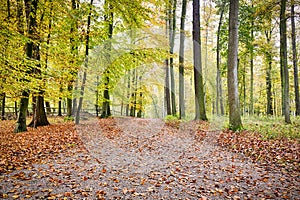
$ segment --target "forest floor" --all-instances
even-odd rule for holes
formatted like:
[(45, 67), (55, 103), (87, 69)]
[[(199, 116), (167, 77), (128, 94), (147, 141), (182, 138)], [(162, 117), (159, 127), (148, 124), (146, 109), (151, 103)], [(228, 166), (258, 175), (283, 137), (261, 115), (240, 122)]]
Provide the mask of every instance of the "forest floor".
[(300, 150), (299, 140), (277, 139), (265, 140), (258, 133), (247, 131), (238, 134), (228, 131), (222, 131), (211, 123), (198, 122), (166, 123), (162, 120), (156, 119), (116, 118), (112, 119), (94, 119), (83, 121), (81, 125), (75, 126), (72, 122), (62, 123), (53, 123), (49, 126), (36, 129), (29, 128), (28, 132), (13, 134), (13, 121), (0, 121), (0, 198), (15, 199), (300, 199), (300, 172), (299, 168)]

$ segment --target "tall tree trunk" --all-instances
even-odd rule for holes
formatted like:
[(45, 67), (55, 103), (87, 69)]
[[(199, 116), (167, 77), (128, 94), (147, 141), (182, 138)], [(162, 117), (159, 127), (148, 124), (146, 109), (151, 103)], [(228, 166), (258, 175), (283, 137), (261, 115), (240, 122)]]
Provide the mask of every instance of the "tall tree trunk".
[(294, 85), (296, 110), (296, 116), (299, 116), (300, 114), (300, 105), (299, 88), (299, 84), (298, 79), (299, 81), (298, 72), (298, 65), (296, 41), (296, 37), (295, 22), (295, 4), (294, 0), (292, 0), (291, 5), (291, 17), (292, 35), (292, 40), (293, 58), (294, 78)]
[[(165, 59), (165, 83), (164, 88), (165, 102), (165, 106), (167, 114), (167, 115), (171, 115), (171, 105), (170, 88), (170, 75), (169, 58)], [(170, 22), (168, 18), (169, 18), (169, 11), (167, 8), (166, 18), (167, 16), (166, 23), (166, 38), (168, 38), (168, 31), (170, 31), (170, 26), (171, 28)], [(170, 42), (170, 37), (169, 40)]]
[[(72, 116), (75, 116), (77, 111), (77, 98), (74, 94), (72, 101), (71, 112), (72, 110)], [(78, 91), (78, 86), (79, 76), (77, 75), (78, 76), (75, 82), (75, 85), (73, 91)]]
[[(99, 114), (99, 77), (97, 74), (96, 81), (96, 87), (97, 85), (95, 93), (96, 97), (95, 107), (96, 111), (96, 115), (98, 118)], [(121, 114), (122, 116), (122, 111)]]
[(83, 75), (82, 83), (80, 92), (80, 96), (77, 111), (76, 109), (76, 113), (75, 124), (79, 124), (80, 120), (80, 112), (82, 107), (84, 92), (85, 88), (86, 80), (88, 65), (89, 47), (89, 40), (90, 32), (91, 16), (92, 12), (93, 0), (91, 0), (90, 3), (89, 13), (87, 23), (87, 29), (85, 41), (85, 65)]
[(177, 0), (170, 0), (170, 5), (172, 6), (170, 10), (169, 22), (170, 26), (169, 29), (171, 30), (169, 31), (170, 35), (169, 39), (170, 45), (170, 70), (171, 88), (171, 102), (172, 108), (171, 106), (172, 115), (176, 116), (176, 102), (175, 89), (174, 70), (174, 58), (173, 60), (174, 54), (174, 44), (175, 40), (176, 22), (176, 8)]
[[(73, 86), (74, 83), (77, 75), (78, 73), (77, 69), (72, 69), (75, 67), (73, 66), (70, 67), (72, 68), (70, 72), (71, 76), (70, 79), (67, 84), (68, 97), (67, 98), (67, 117), (70, 117), (76, 113), (78, 111), (75, 111), (76, 107), (76, 99), (75, 102), (72, 100)], [(72, 22), (70, 32), (71, 37), (70, 38), (71, 54), (73, 58), (72, 59), (71, 64), (75, 64), (76, 57), (78, 53), (78, 46), (75, 41), (74, 36), (76, 30), (78, 29), (77, 20), (76, 16), (75, 16), (73, 21)], [(72, 0), (71, 3), (72, 10), (74, 13), (77, 9), (77, 0)]]
[(241, 120), (239, 100), (238, 85), (238, 68), (237, 70), (238, 62), (238, 20), (239, 0), (230, 0), (229, 21), (229, 27), (228, 50), (228, 61), (227, 59), (228, 73), (227, 81), (228, 87), (228, 91), (229, 113), (229, 121), (230, 129), (234, 130), (238, 130), (242, 128), (242, 124)]
[[(254, 13), (252, 13), (251, 20), (250, 40), (251, 44), (250, 45), (250, 115), (253, 115), (254, 113), (254, 101), (253, 97), (254, 89), (254, 48), (253, 44), (254, 40), (254, 19), (253, 17)], [(253, 9), (253, 3), (251, 0), (252, 6), (252, 11)]]
[(1, 120), (6, 120), (5, 115), (5, 104), (6, 94), (4, 93), (2, 93), (1, 98), (2, 96), (1, 103)]
[[(105, 48), (108, 52), (106, 56), (107, 60), (107, 66), (110, 66), (111, 62), (111, 58), (110, 58), (112, 43), (113, 29), (113, 25), (114, 17), (112, 9), (112, 5), (106, 1), (105, 0), (105, 4), (107, 4), (107, 12), (108, 12), (105, 16), (105, 21), (107, 21), (108, 25), (108, 40), (106, 43), (106, 48)], [(100, 117), (102, 118), (106, 118), (110, 116), (111, 116), (110, 105), (109, 85), (110, 80), (109, 77), (109, 70), (108, 68), (104, 74), (104, 90), (103, 94), (104, 100), (102, 108), (102, 113)]]
[(184, 57), (185, 39), (185, 23), (187, 4), (187, 0), (183, 0), (182, 3), (181, 21), (180, 26), (180, 38), (179, 57), (179, 118), (181, 119), (185, 117), (185, 101), (184, 82)]
[(136, 88), (137, 90), (136, 86), (135, 88), (137, 80), (136, 79), (136, 69), (137, 68), (133, 69), (132, 74), (132, 82), (131, 82), (133, 87), (131, 88), (133, 89), (131, 93), (130, 114), (131, 117), (135, 117), (136, 111)]
[(194, 76), (195, 98), (195, 120), (207, 120), (204, 98), (204, 90), (203, 79), (201, 59), (201, 48), (200, 27), (200, 5), (199, 0), (193, 0), (193, 48), (194, 70)]
[(165, 99), (167, 115), (171, 115), (172, 114), (171, 110), (171, 106), (170, 91), (170, 79), (169, 62), (167, 58), (165, 61), (165, 69), (166, 73), (165, 80), (165, 84), (164, 88), (165, 94)]
[(289, 74), (287, 62), (287, 39), (286, 18), (286, 0), (281, 0), (280, 21), (280, 62), (282, 78), (281, 80), (282, 82), (282, 99), (283, 113), (285, 118), (285, 122), (287, 123), (291, 123), (290, 116), (290, 108), (289, 87)]
[[(221, 6), (221, 10), (218, 27), (217, 36), (217, 75), (216, 79), (217, 87), (217, 93), (216, 106), (217, 114), (225, 115), (224, 114), (223, 98), (222, 91), (222, 86), (221, 73), (220, 66), (221, 62), (220, 51), (220, 41), (221, 29), (223, 18), (225, 7), (225, 0)], [(220, 111), (219, 109), (220, 106)]]
[[(272, 86), (272, 74), (271, 76), (272, 68), (272, 53), (270, 49), (269, 48), (266, 52), (266, 64), (268, 65), (266, 75), (267, 100), (267, 115), (273, 115), (274, 113), (272, 104), (273, 104)], [(268, 31), (265, 31), (266, 39), (267, 39), (267, 43), (268, 47), (272, 45), (270, 45), (272, 34), (272, 30)]]
[[(34, 58), (33, 52), (34, 44), (32, 40), (34, 40), (35, 35), (36, 31), (36, 17), (38, 0), (25, 0), (25, 11), (28, 24), (27, 26), (28, 28), (27, 32), (30, 39), (26, 44), (26, 55), (29, 60)], [(20, 132), (27, 131), (26, 124), (26, 117), (28, 108), (29, 98), (29, 91), (22, 91), (22, 95), (19, 107), (19, 112), (15, 130), (16, 133)], [(23, 32), (22, 29), (22, 22), (23, 20), (21, 19), (22, 13), (21, 1), (19, 2), (18, 0), (18, 24), (19, 32)], [(32, 73), (32, 69), (30, 67), (29, 70), (24, 73), (30, 74)]]
[(130, 72), (128, 69), (127, 73), (128, 73), (127, 88), (127, 102), (128, 102), (126, 106), (126, 116), (129, 116), (130, 112), (129, 114), (130, 106), (130, 87), (131, 89), (130, 80)]
[(143, 94), (141, 80), (142, 80), (142, 76), (139, 76), (139, 91), (140, 89), (139, 93), (138, 104), (138, 108), (137, 117), (140, 118), (142, 117), (143, 105)]
[(58, 108), (58, 116), (62, 116), (62, 99), (63, 98), (59, 97)]

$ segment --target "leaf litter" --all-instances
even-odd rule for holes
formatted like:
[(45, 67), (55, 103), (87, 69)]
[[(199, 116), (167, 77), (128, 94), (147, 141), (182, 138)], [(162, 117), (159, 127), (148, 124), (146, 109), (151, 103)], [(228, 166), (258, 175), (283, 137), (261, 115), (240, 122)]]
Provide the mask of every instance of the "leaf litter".
[(94, 119), (83, 121), (81, 125), (66, 123), (31, 129), (27, 133), (13, 134), (13, 125), (8, 122), (1, 122), (0, 198), (15, 199), (296, 199), (300, 199), (299, 170), (299, 144), (294, 141), (292, 145), (287, 141), (281, 141), (280, 146), (275, 142), (260, 141), (258, 136), (247, 132), (238, 135), (227, 131), (222, 132), (213, 128), (209, 123), (192, 121), (175, 125), (165, 124), (162, 120), (154, 119), (116, 118), (112, 119)]

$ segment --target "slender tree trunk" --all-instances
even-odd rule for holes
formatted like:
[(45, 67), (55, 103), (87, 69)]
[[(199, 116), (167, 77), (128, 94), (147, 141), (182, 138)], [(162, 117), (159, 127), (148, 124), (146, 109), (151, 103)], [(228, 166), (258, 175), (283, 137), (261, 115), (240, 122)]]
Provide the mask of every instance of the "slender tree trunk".
[[(78, 75), (78, 71), (76, 70), (74, 66), (71, 66), (73, 69), (70, 70), (71, 77), (67, 84), (68, 97), (67, 98), (67, 117), (70, 117), (76, 113), (75, 108), (76, 110), (77, 106), (73, 104), (76, 104), (76, 99), (75, 102), (72, 100), (73, 86), (74, 83), (77, 75)], [(74, 59), (71, 62), (72, 65), (77, 65), (76, 61), (76, 57), (78, 53), (78, 46), (76, 43), (74, 38), (75, 32), (78, 28), (77, 22), (77, 18), (75, 16), (74, 19), (71, 23), (70, 36), (70, 42), (72, 59)], [(72, 0), (71, 3), (72, 10), (74, 13), (77, 9), (77, 0)]]
[[(266, 74), (266, 78), (267, 94), (267, 115), (273, 115), (274, 113), (272, 103), (273, 105), (272, 87), (272, 74), (271, 76), (272, 68), (272, 54), (270, 49), (268, 49), (265, 56), (266, 56), (266, 64), (268, 65)], [(272, 30), (268, 31), (265, 31), (266, 38), (267, 40), (267, 44), (269, 48), (271, 40), (272, 34)]]
[[(169, 62), (169, 58), (165, 59), (165, 83), (164, 87), (165, 99), (165, 106), (167, 114), (167, 115), (171, 115), (172, 114), (171, 109), (171, 105), (170, 88), (170, 73)], [(168, 38), (168, 30), (169, 32), (171, 28), (169, 17), (169, 11), (167, 8), (167, 12), (166, 17), (167, 15), (166, 24), (166, 38)], [(169, 40), (170, 42), (170, 37)]]
[(242, 128), (242, 124), (241, 120), (239, 100), (238, 85), (238, 68), (237, 70), (238, 64), (238, 19), (239, 1), (237, 0), (230, 0), (229, 20), (229, 24), (228, 55), (227, 65), (228, 67), (228, 76), (227, 80), (228, 88), (229, 113), (229, 121), (230, 129), (234, 130), (238, 130)]
[[(250, 47), (250, 115), (253, 115), (254, 113), (254, 101), (253, 97), (254, 89), (254, 48), (253, 44), (254, 40), (254, 20), (252, 15), (251, 17), (251, 23), (250, 38), (251, 42)], [(252, 6), (252, 10), (253, 8), (253, 3), (251, 0)]]
[(289, 74), (287, 62), (287, 39), (286, 18), (286, 0), (281, 0), (280, 21), (280, 62), (282, 78), (281, 80), (282, 82), (282, 99), (283, 113), (285, 118), (285, 122), (287, 123), (291, 123), (290, 116), (290, 108), (289, 87)]
[[(107, 4), (108, 13), (109, 14), (105, 15), (105, 20), (108, 24), (108, 40), (106, 44), (106, 49), (108, 52), (106, 56), (107, 60), (107, 66), (110, 66), (111, 62), (111, 60), (110, 56), (112, 43), (113, 29), (113, 23), (114, 17), (112, 9), (112, 5), (111, 5), (105, 1), (105, 4)], [(104, 74), (104, 90), (103, 94), (104, 100), (102, 108), (102, 113), (100, 117), (102, 118), (106, 118), (111, 116), (110, 105), (109, 85), (110, 80), (109, 77), (109, 70), (108, 68)]]
[(181, 119), (185, 117), (185, 101), (184, 82), (184, 56), (185, 38), (185, 23), (187, 4), (187, 0), (183, 0), (182, 3), (181, 21), (180, 26), (180, 38), (179, 57), (179, 118)]
[[(76, 115), (77, 109), (77, 98), (74, 94), (72, 101), (72, 105), (71, 109), (72, 113), (71, 111), (72, 114), (70, 115), (74, 116)], [(77, 91), (78, 90), (78, 86), (79, 76), (78, 76), (75, 82), (75, 86), (73, 90), (73, 91)]]
[(296, 112), (296, 116), (299, 116), (300, 114), (300, 103), (299, 90), (299, 86), (298, 65), (296, 41), (296, 37), (295, 22), (295, 4), (294, 0), (292, 0), (291, 5), (291, 18), (292, 36), (292, 41), (293, 59), (294, 77), (294, 82), (295, 100)]
[(127, 71), (128, 75), (127, 86), (127, 100), (128, 102), (126, 106), (126, 116), (129, 116), (130, 104), (130, 87), (131, 89), (130, 80), (130, 71)]
[(174, 70), (174, 58), (173, 60), (174, 54), (174, 44), (175, 40), (176, 22), (176, 8), (177, 0), (170, 0), (170, 4), (172, 5), (172, 9), (170, 9), (170, 14), (169, 19), (170, 23), (170, 38), (169, 36), (170, 44), (170, 70), (171, 88), (171, 102), (172, 108), (171, 106), (172, 115), (175, 116), (176, 114), (176, 102), (175, 89)]
[[(96, 115), (98, 118), (99, 114), (99, 77), (97, 74), (96, 81), (96, 85), (97, 85), (95, 93), (96, 97), (95, 107), (96, 111)], [(122, 114), (122, 108), (121, 110), (121, 116)], [(122, 101), (122, 105), (123, 107), (123, 103)]]
[(201, 48), (200, 27), (200, 5), (199, 0), (193, 0), (193, 46), (194, 68), (194, 76), (195, 98), (195, 109), (196, 111), (195, 116), (195, 120), (207, 120), (204, 98), (204, 90), (203, 79), (201, 59)]
[(46, 108), (46, 113), (47, 115), (51, 114), (51, 111), (50, 102), (48, 101), (45, 102)]
[[(222, 86), (221, 73), (220, 66), (221, 62), (220, 51), (220, 41), (221, 29), (223, 18), (225, 7), (225, 0), (224, 2), (221, 6), (221, 10), (219, 22), (218, 26), (217, 39), (217, 76), (216, 80), (217, 84), (217, 100), (216, 106), (217, 114), (225, 115), (224, 114), (223, 98), (222, 91)], [(220, 113), (219, 110), (219, 106), (220, 108)]]
[(165, 99), (166, 107), (167, 115), (171, 115), (172, 114), (171, 111), (171, 107), (170, 90), (170, 84), (169, 79), (170, 81), (169, 68), (169, 64), (168, 64), (169, 62), (167, 58), (165, 61), (165, 69), (166, 73), (165, 80), (165, 84), (164, 88), (165, 92)]
[(62, 116), (62, 99), (63, 98), (59, 97), (58, 108), (58, 116)]
[(1, 105), (1, 120), (6, 120), (5, 115), (5, 106), (6, 94), (4, 93), (2, 93), (1, 98), (2, 96), (1, 102), (2, 100)]
[(87, 29), (85, 41), (85, 65), (83, 75), (82, 83), (80, 92), (80, 96), (77, 111), (76, 109), (76, 113), (75, 124), (79, 124), (80, 120), (80, 112), (82, 107), (84, 92), (85, 88), (86, 80), (88, 65), (89, 47), (89, 40), (90, 32), (91, 18), (92, 12), (93, 0), (91, 0), (90, 3), (89, 13), (88, 18), (87, 25)]
[(241, 114), (245, 115), (246, 113), (246, 64), (242, 65), (244, 66), (243, 77), (242, 75), (243, 82), (242, 86), (243, 92), (243, 113)]
[(142, 117), (143, 105), (143, 95), (141, 82), (142, 78), (142, 76), (139, 76), (139, 91), (140, 89), (139, 93), (138, 106), (139, 104), (138, 108), (137, 117), (140, 118)]
[(133, 69), (132, 76), (132, 86), (133, 86), (131, 95), (131, 99), (130, 114), (131, 117), (135, 117), (136, 111), (136, 86), (135, 88), (137, 80), (136, 79), (136, 69), (137, 68)]

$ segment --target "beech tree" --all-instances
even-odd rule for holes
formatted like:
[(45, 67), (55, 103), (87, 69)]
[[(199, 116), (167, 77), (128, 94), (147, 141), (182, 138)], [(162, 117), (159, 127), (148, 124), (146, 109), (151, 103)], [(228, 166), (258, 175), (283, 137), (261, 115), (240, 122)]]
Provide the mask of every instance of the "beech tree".
[[(35, 51), (37, 47), (35, 43), (34, 44), (35, 37), (37, 34), (37, 24), (36, 20), (37, 16), (37, 12), (38, 0), (25, 0), (24, 3), (25, 1), (26, 18), (28, 23), (27, 28), (28, 26), (27, 32), (28, 36), (30, 39), (26, 44), (26, 53), (27, 59), (31, 59), (35, 60), (37, 59), (35, 54), (34, 53), (34, 49)], [(27, 129), (26, 123), (26, 119), (29, 101), (29, 91), (27, 90), (23, 90), (21, 100), (19, 106), (19, 112), (15, 130), (16, 133), (26, 131)], [(28, 74), (32, 73), (32, 67), (28, 66), (29, 70), (24, 73)]]
[(295, 1), (293, 0), (291, 0), (291, 27), (292, 31), (291, 35), (292, 43), (293, 60), (294, 78), (294, 85), (295, 99), (296, 113), (295, 113), (298, 117), (300, 114), (300, 104), (299, 87), (299, 83), (298, 78), (299, 80), (298, 71), (298, 67), (297, 50), (296, 41), (296, 37), (295, 14)]
[(182, 3), (181, 17), (180, 28), (180, 38), (179, 57), (179, 117), (180, 119), (185, 117), (185, 104), (184, 85), (184, 56), (185, 38), (185, 23), (187, 4), (187, 0), (183, 0)]
[(291, 123), (290, 114), (290, 107), (289, 86), (289, 73), (287, 61), (287, 36), (286, 19), (287, 21), (286, 14), (286, 0), (281, 0), (280, 3), (281, 1), (280, 7), (281, 5), (280, 14), (280, 62), (281, 76), (282, 96), (282, 106), (283, 114), (285, 118), (285, 122), (287, 123)]
[(207, 120), (204, 97), (204, 90), (203, 79), (201, 57), (201, 49), (200, 28), (200, 5), (199, 0), (193, 0), (193, 48), (194, 70), (194, 77), (195, 99), (195, 120)]
[(228, 73), (227, 77), (228, 91), (229, 114), (229, 128), (233, 130), (238, 130), (242, 128), (242, 124), (240, 112), (239, 98), (238, 87), (238, 68), (237, 70), (238, 64), (238, 22), (239, 0), (230, 0), (229, 15), (229, 26), (228, 49), (228, 57), (227, 61)]

